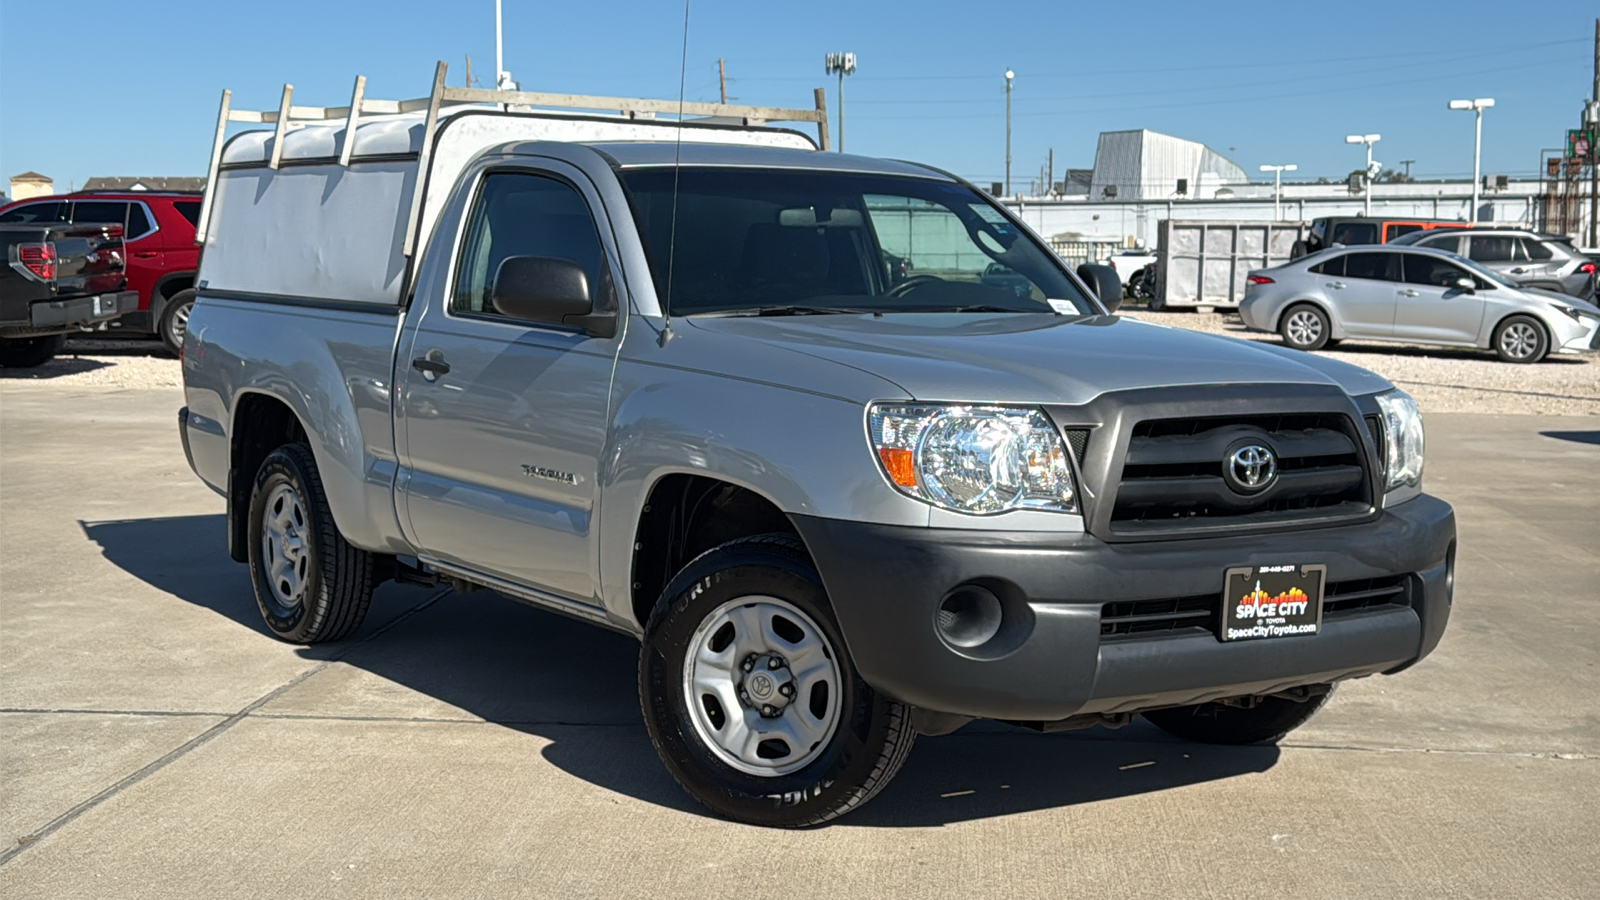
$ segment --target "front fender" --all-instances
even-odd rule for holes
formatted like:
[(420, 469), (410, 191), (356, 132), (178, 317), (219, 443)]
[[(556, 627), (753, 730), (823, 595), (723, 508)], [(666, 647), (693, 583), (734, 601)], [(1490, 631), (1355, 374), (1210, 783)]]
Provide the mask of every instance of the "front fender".
[(622, 361), (618, 367), (608, 442), (599, 470), (601, 495), (600, 530), (601, 592), (605, 607), (620, 621), (632, 621), (631, 576), (632, 546), (646, 499), (657, 482), (671, 474), (694, 474), (735, 484), (767, 498), (784, 513), (888, 524), (927, 526), (930, 507), (892, 490), (883, 478), (866, 441), (863, 404), (806, 391), (697, 372)]

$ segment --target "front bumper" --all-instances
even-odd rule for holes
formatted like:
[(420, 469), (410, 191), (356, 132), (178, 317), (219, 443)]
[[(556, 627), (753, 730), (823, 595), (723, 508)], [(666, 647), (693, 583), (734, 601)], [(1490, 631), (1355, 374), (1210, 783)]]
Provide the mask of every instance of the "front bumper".
[[(853, 660), (865, 681), (891, 697), (934, 713), (1048, 723), (1083, 714), (1110, 714), (1282, 691), (1293, 687), (1400, 670), (1434, 649), (1448, 621), (1453, 583), (1455, 523), (1449, 504), (1424, 494), (1364, 524), (1275, 534), (1110, 545), (1086, 534), (1012, 533), (874, 525), (802, 516), (793, 517), (821, 573)], [(1222, 643), (1214, 633), (1187, 631), (1148, 637), (1101, 637), (1104, 603), (1215, 594), (1220, 608), (1225, 569), (1232, 566), (1325, 563), (1328, 583), (1410, 574), (1409, 606), (1386, 605), (1326, 617), (1317, 635)], [(1008, 620), (995, 647), (960, 650), (941, 637), (935, 622), (942, 599), (958, 586), (981, 583), (1001, 596)]]

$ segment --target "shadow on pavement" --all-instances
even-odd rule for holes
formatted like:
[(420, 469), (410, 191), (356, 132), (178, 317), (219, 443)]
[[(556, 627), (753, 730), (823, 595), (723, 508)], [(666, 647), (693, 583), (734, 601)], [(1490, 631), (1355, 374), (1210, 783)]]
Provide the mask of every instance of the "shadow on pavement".
[[(459, 717), (458, 711), (547, 740), (541, 755), (563, 771), (608, 790), (683, 812), (705, 814), (678, 786), (657, 759), (640, 720), (636, 681), (638, 645), (633, 639), (512, 601), (488, 591), (446, 595), (429, 604), (432, 591), (388, 584), (374, 600), (367, 624), (349, 641), (299, 650), (307, 659), (331, 658), (441, 702), (439, 717)], [(1097, 731), (1041, 735), (997, 724), (977, 723), (951, 736), (922, 739), (899, 776), (876, 801), (843, 820), (843, 824), (873, 827), (929, 826), (1123, 797), (1264, 771), (1276, 764), (1279, 751), (1273, 747), (1220, 748), (1176, 742), (1142, 722), (1121, 732)], [(114, 565), (177, 598), (213, 611), (266, 638), (244, 569), (226, 556), (222, 515), (83, 523), (84, 531)], [(327, 709), (327, 715), (383, 715), (383, 709)], [(394, 623), (379, 634), (375, 621)]]
[(0, 379), (35, 380), (47, 380), (64, 376), (83, 373), (109, 367), (115, 364), (99, 360), (59, 356), (39, 366), (26, 368), (0, 367)]
[(1560, 440), (1593, 445), (1600, 445), (1600, 430), (1592, 431), (1541, 431), (1540, 435)]

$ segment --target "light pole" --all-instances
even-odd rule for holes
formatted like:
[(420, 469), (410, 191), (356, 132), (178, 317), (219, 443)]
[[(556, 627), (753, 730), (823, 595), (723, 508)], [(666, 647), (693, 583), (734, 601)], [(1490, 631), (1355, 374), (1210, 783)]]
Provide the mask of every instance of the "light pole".
[(1475, 131), (1474, 142), (1472, 203), (1469, 222), (1476, 223), (1478, 219), (1480, 181), (1481, 135), (1482, 109), (1493, 107), (1496, 102), (1491, 98), (1480, 98), (1469, 100), (1450, 100), (1447, 107), (1452, 110), (1474, 111), (1475, 117)]
[(1371, 208), (1372, 186), (1376, 174), (1373, 170), (1372, 145), (1381, 139), (1381, 135), (1375, 134), (1368, 134), (1364, 135), (1349, 135), (1345, 138), (1346, 144), (1366, 144), (1366, 172), (1367, 182), (1364, 194), (1364, 215), (1371, 216)]
[(1285, 171), (1296, 171), (1298, 166), (1294, 164), (1278, 165), (1263, 165), (1258, 168), (1262, 172), (1270, 171), (1275, 173), (1274, 194), (1274, 221), (1281, 220), (1281, 174)]
[(1008, 198), (1011, 194), (1010, 172), (1012, 160), (1011, 147), (1011, 98), (1014, 75), (1014, 70), (1007, 69), (1005, 73), (1006, 87), (1006, 138), (1005, 161), (1005, 193)]
[(495, 59), (496, 77), (495, 86), (497, 90), (515, 90), (516, 86), (510, 73), (503, 68), (502, 12), (502, 0), (495, 0)]
[(838, 135), (839, 153), (844, 151), (844, 112), (842, 96), (845, 76), (852, 74), (856, 69), (856, 58), (854, 53), (830, 53), (825, 55), (825, 74), (838, 74), (838, 91), (837, 95), (838, 111)]

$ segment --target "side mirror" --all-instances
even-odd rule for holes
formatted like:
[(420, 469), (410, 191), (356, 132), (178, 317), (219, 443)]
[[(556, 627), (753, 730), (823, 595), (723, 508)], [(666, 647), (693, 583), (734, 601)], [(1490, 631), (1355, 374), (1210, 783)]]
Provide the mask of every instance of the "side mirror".
[(502, 315), (524, 321), (583, 328), (595, 336), (610, 337), (615, 335), (615, 315), (611, 313), (594, 314), (591, 290), (585, 270), (575, 260), (559, 257), (521, 255), (505, 258), (496, 271), (490, 296), (492, 307)]
[(1108, 311), (1115, 313), (1120, 306), (1123, 298), (1123, 286), (1116, 270), (1109, 266), (1094, 264), (1079, 265), (1077, 271), (1078, 277), (1085, 282)]
[(1465, 293), (1470, 294), (1475, 293), (1476, 287), (1476, 282), (1472, 278), (1463, 276), (1455, 279), (1451, 282), (1451, 286)]

